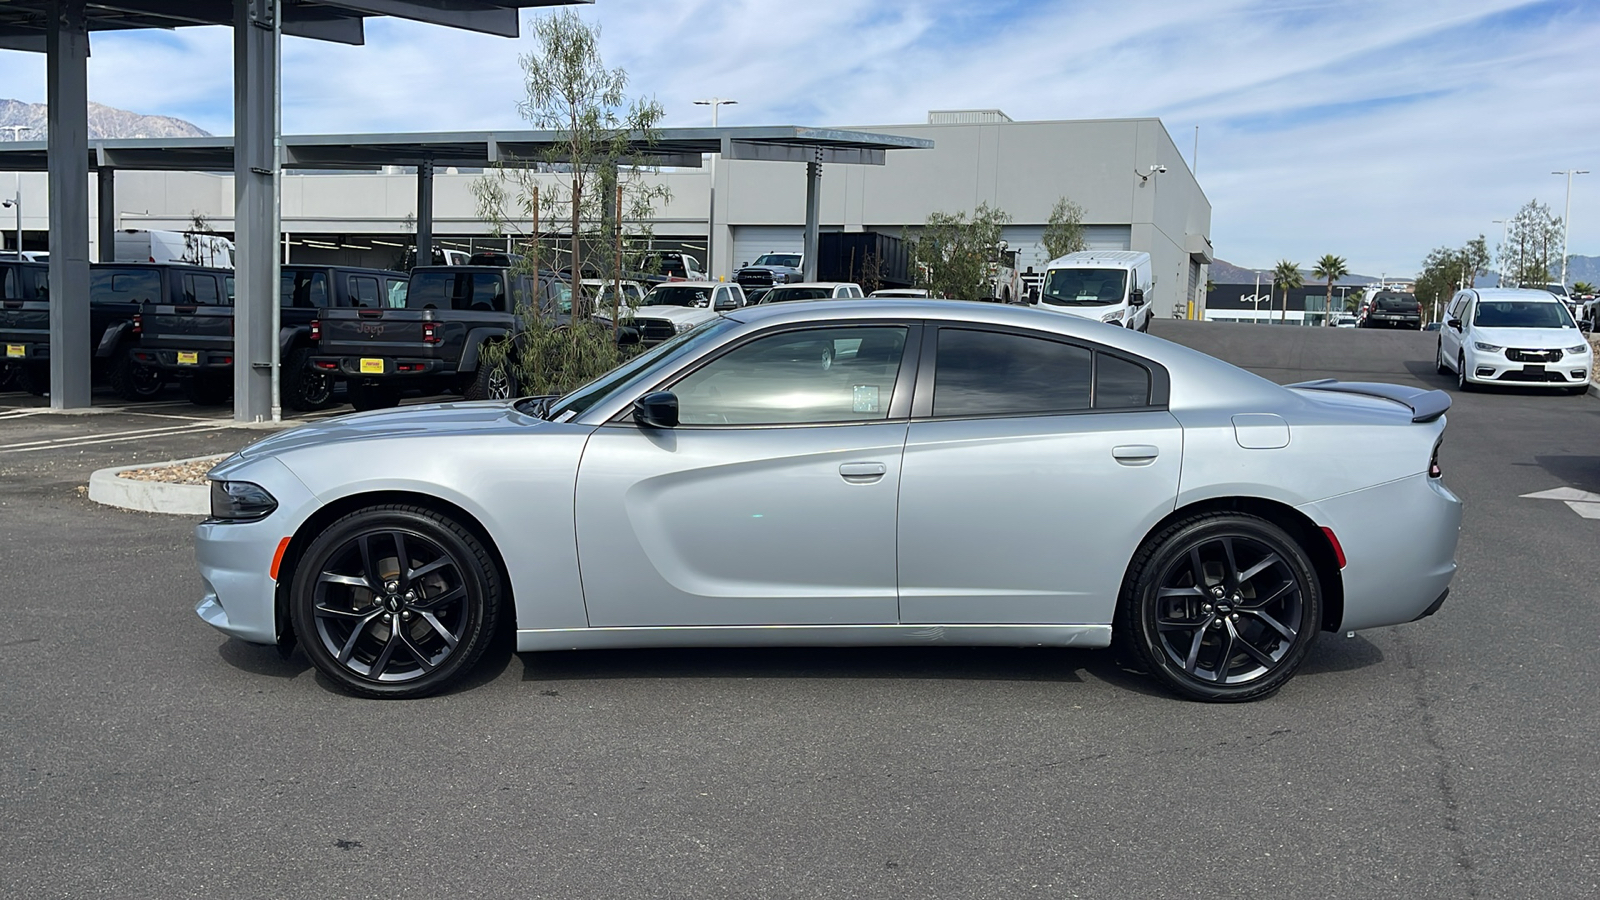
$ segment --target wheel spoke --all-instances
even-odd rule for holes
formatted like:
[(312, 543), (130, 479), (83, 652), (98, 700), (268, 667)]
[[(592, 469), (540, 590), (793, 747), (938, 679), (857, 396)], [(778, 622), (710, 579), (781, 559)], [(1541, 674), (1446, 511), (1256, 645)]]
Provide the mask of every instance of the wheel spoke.
[(354, 627), (338, 655), (338, 662), (343, 665), (348, 663), (359, 639), (369, 625), (380, 615), (375, 611), (368, 614)]
[(1196, 674), (1196, 670), (1199, 654), (1206, 630), (1213, 619), (1209, 616), (1206, 621), (1195, 628), (1185, 662), (1185, 671), (1192, 675)]
[(1292, 590), (1296, 589), (1297, 585), (1293, 580), (1286, 580), (1269, 594), (1261, 596), (1249, 601), (1241, 601), (1237, 606), (1242, 610), (1258, 610), (1274, 603)]
[(450, 649), (454, 650), (459, 639), (453, 634), (430, 612), (423, 611), (419, 614), (447, 644)]
[(1224, 536), (1221, 540), (1225, 555), (1227, 567), (1225, 582), (1231, 587), (1237, 587), (1244, 580), (1240, 575), (1236, 561), (1233, 544), (1233, 538)]
[(421, 648), (414, 643), (406, 629), (398, 626), (395, 633), (407, 649), (414, 657), (425, 673), (434, 670), (435, 666)]
[(374, 680), (379, 679), (390, 662), (396, 645), (400, 643), (399, 635), (400, 629), (399, 622), (392, 623), (389, 638), (386, 642), (380, 654), (369, 669), (368, 676)]
[(1213, 671), (1215, 681), (1220, 684), (1226, 682), (1234, 649), (1233, 629), (1228, 621), (1223, 619), (1224, 627), (1220, 636), (1222, 643)]
[(1266, 624), (1285, 639), (1285, 640), (1293, 641), (1298, 633), (1279, 622), (1272, 616), (1260, 610), (1249, 609), (1242, 612)]
[(1271, 553), (1263, 560), (1239, 575), (1240, 584), (1248, 582), (1271, 566), (1280, 561), (1277, 554)]
[(1199, 552), (1199, 547), (1197, 546), (1190, 549), (1189, 554), (1192, 570), (1192, 574), (1194, 585), (1198, 588), (1203, 590), (1205, 583), (1205, 578), (1204, 565)]
[(348, 608), (335, 607), (317, 603), (315, 607), (315, 613), (320, 617), (348, 620), (362, 620), (371, 615), (373, 611), (372, 606), (360, 611)]
[(318, 578), (319, 584), (335, 584), (371, 590), (371, 586), (365, 577), (345, 575), (329, 572), (322, 572)]
[(1236, 640), (1236, 644), (1248, 655), (1254, 659), (1264, 667), (1270, 668), (1277, 662), (1272, 657), (1255, 646), (1241, 634), (1236, 631), (1231, 622), (1227, 625), (1227, 629)]
[(441, 557), (414, 570), (409, 571), (408, 578), (410, 582), (418, 581), (427, 575), (447, 566), (454, 568), (454, 561), (448, 556)]
[(1170, 588), (1159, 588), (1156, 596), (1161, 599), (1176, 597), (1186, 597), (1203, 598), (1205, 594), (1204, 590), (1198, 586), (1192, 587)]
[(409, 573), (410, 563), (404, 533), (396, 531), (391, 533), (396, 552), (398, 592), (403, 593), (409, 588), (410, 582)]
[(415, 610), (433, 610), (444, 604), (465, 596), (466, 592), (465, 586), (459, 586), (435, 597), (422, 599), (411, 604), (411, 608)]
[(362, 559), (363, 573), (367, 583), (367, 587), (375, 593), (384, 593), (381, 578), (376, 571), (370, 545), (372, 534), (361, 534), (357, 541)]

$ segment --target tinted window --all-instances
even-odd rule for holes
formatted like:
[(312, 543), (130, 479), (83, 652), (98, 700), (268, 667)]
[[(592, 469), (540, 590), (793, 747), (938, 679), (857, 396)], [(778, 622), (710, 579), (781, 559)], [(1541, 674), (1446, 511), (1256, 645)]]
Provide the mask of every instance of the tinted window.
[[(31, 268), (31, 271), (34, 291), (37, 298), (47, 300), (49, 296), (49, 285), (48, 268)], [(29, 270), (25, 268), (23, 278), (25, 287)]]
[(705, 307), (710, 305), (711, 290), (703, 286), (684, 286), (664, 285), (653, 288), (645, 297), (642, 306), (653, 306)]
[(779, 333), (740, 346), (683, 379), (672, 388), (680, 402), (680, 420), (687, 425), (723, 425), (804, 424), (886, 420), (908, 330), (903, 327), (873, 327), (812, 329)]
[(771, 303), (802, 300), (830, 299), (833, 293), (832, 289), (819, 287), (801, 288), (792, 288), (780, 287), (769, 290), (762, 298), (761, 303)]
[(1142, 366), (1101, 352), (1096, 358), (1094, 405), (1096, 409), (1112, 409), (1142, 407), (1149, 404), (1151, 379), (1149, 371)]
[(16, 283), (15, 269), (8, 266), (0, 270), (0, 298), (7, 299), (17, 299), (21, 296)]
[(442, 308), (481, 311), (506, 311), (506, 301), (503, 279), (498, 273), (440, 272), (422, 272), (413, 275), (409, 283), (406, 302), (408, 308), (417, 309)]
[(364, 308), (380, 308), (384, 305), (382, 292), (379, 281), (376, 277), (368, 276), (350, 276), (348, 283), (349, 291), (353, 305)]
[(1088, 349), (1053, 341), (1017, 335), (943, 328), (939, 332), (933, 404), (934, 416), (1041, 414), (1090, 408), (1092, 355)]
[(110, 270), (91, 270), (91, 302), (151, 303), (161, 301), (161, 280), (158, 270)]
[(389, 308), (405, 308), (408, 289), (407, 281), (399, 279), (388, 279), (387, 284), (387, 304)]
[(1479, 300), (1473, 323), (1479, 327), (1546, 328), (1576, 327), (1564, 304), (1557, 302)]
[(325, 273), (320, 271), (313, 272), (286, 270), (280, 274), (280, 305), (287, 307), (312, 308), (325, 308), (328, 304), (328, 288)]
[(217, 280), (214, 276), (207, 275), (187, 274), (182, 277), (185, 303), (195, 304), (214, 305), (220, 303), (220, 293), (218, 289)]

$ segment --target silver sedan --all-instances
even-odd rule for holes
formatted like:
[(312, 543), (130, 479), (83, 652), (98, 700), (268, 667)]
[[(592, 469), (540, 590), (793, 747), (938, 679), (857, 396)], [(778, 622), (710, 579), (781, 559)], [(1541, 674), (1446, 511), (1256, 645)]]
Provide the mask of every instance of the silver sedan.
[(1397, 625), (1435, 612), (1454, 573), (1461, 508), (1437, 469), (1448, 395), (1395, 385), (1315, 382), (1285, 388), (1178, 344), (1077, 318), (1004, 305), (860, 299), (743, 308), (662, 344), (567, 397), (447, 404), (352, 415), (287, 431), (244, 449), (210, 472), (214, 514), (195, 531), (205, 592), (196, 612), (216, 628), (249, 642), (303, 645), (316, 668), (353, 693), (411, 698), (442, 689), (475, 663), (498, 628), (514, 628), (519, 651), (669, 646), (938, 644), (1106, 647), (1116, 638), (1140, 664), (1180, 696), (1225, 701), (1265, 697), (1290, 679), (1319, 633)]

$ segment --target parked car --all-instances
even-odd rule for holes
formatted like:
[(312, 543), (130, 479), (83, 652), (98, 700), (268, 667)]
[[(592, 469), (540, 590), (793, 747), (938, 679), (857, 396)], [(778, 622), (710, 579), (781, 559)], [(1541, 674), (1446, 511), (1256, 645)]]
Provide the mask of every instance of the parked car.
[[(135, 321), (146, 303), (183, 304), (195, 291), (231, 294), (233, 271), (167, 263), (94, 263), (90, 265), (89, 338), (92, 350), (92, 375), (104, 378), (117, 396), (129, 402), (157, 397), (166, 380), (159, 371), (133, 356), (139, 337)], [(46, 266), (27, 264), (17, 270), (25, 296), (0, 303), (0, 342), (5, 346), (8, 364), (16, 367), (15, 381), (20, 388), (39, 395), (48, 392), (50, 345), (48, 276)]]
[(1430, 322), (1425, 325), (1422, 330), (1426, 332), (1436, 332), (1441, 329), (1442, 323), (1438, 322)]
[(865, 296), (858, 284), (839, 282), (811, 282), (807, 283), (784, 284), (773, 288), (762, 296), (760, 302), (766, 304), (805, 300), (840, 299), (861, 298)]
[(925, 289), (903, 288), (892, 288), (890, 289), (882, 289), (871, 292), (868, 296), (872, 298), (926, 299), (932, 295)]
[(1150, 254), (1142, 251), (1083, 251), (1064, 255), (1048, 263), (1039, 294), (1032, 304), (1039, 308), (1147, 332), (1152, 312), (1146, 296), (1153, 286)]
[(759, 288), (769, 288), (776, 285), (802, 281), (803, 256), (798, 253), (788, 253), (770, 252), (760, 256), (752, 263), (741, 263), (733, 278), (747, 291)]
[(18, 259), (16, 254), (7, 254), (11, 259), (0, 258), (0, 346), (5, 352), (0, 361), (0, 383), (41, 396), (48, 391), (49, 377), (48, 266)]
[[(1179, 345), (1074, 317), (990, 303), (855, 300), (742, 308), (658, 346), (563, 398), (418, 407), (321, 421), (260, 440), (211, 469), (212, 517), (196, 527), (202, 620), (244, 641), (303, 645), (315, 668), (348, 691), (375, 697), (417, 697), (455, 684), (503, 629), (515, 629), (518, 652), (608, 647), (944, 644), (1104, 647), (1120, 636), (1154, 677), (1183, 697), (1234, 702), (1270, 695), (1293, 676), (1318, 635), (1409, 623), (1439, 610), (1454, 572), (1462, 504), (1441, 482), (1438, 456), (1450, 395), (1412, 387), (1325, 381), (1283, 387)], [(1071, 552), (1045, 552), (1017, 535), (1044, 536)]]
[(591, 299), (596, 312), (609, 314), (615, 304), (623, 311), (639, 307), (647, 290), (640, 282), (632, 280), (617, 281), (595, 278), (586, 278), (581, 281), (585, 295)]
[(1455, 374), (1459, 390), (1467, 391), (1482, 383), (1561, 388), (1572, 394), (1585, 394), (1593, 362), (1590, 345), (1563, 302), (1546, 291), (1533, 289), (1473, 289), (1459, 291), (1448, 304), (1436, 351), (1436, 366), (1439, 374)]
[[(630, 325), (636, 330), (639, 341), (647, 345), (661, 342), (716, 318), (723, 313), (746, 306), (746, 302), (741, 287), (735, 283), (700, 281), (696, 282), (669, 282), (652, 287), (637, 307), (619, 324)], [(602, 310), (602, 315), (609, 315), (609, 310)]]
[(1365, 328), (1395, 328), (1420, 330), (1422, 325), (1422, 311), (1420, 303), (1411, 292), (1380, 291), (1372, 296), (1366, 304), (1358, 326)]
[[(221, 280), (180, 272), (185, 295), (174, 302), (143, 304), (137, 318), (138, 340), (132, 358), (167, 379), (178, 380), (191, 402), (204, 405), (224, 404), (232, 394), (234, 346), (234, 288), (231, 273)], [(282, 265), (280, 277), (279, 375), (281, 404), (290, 410), (307, 411), (326, 408), (333, 403), (334, 377), (309, 366), (312, 353), (311, 324), (329, 308), (378, 309), (404, 307), (408, 276), (396, 271), (325, 265)]]
[(1335, 327), (1346, 328), (1354, 328), (1358, 326), (1359, 320), (1355, 314), (1349, 313), (1344, 313), (1337, 316), (1335, 323)]
[(517, 389), (514, 369), (505, 365), (480, 365), (485, 347), (512, 339), (529, 325), (523, 317), (538, 298), (539, 314), (558, 327), (570, 323), (574, 301), (569, 284), (554, 272), (540, 272), (538, 278), (501, 267), (473, 266), (437, 266), (412, 269), (403, 306), (324, 309), (311, 327), (312, 350), (308, 361), (312, 370), (346, 380), (352, 405), (359, 411), (396, 405), (405, 389), (429, 393), (457, 389), (468, 399), (513, 397)]

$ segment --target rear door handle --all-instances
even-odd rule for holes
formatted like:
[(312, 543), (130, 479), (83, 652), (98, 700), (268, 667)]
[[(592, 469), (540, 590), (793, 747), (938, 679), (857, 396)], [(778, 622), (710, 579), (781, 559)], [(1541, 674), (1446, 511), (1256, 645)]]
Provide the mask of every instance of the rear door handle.
[(1112, 455), (1118, 462), (1124, 465), (1143, 465), (1154, 461), (1159, 456), (1159, 448), (1153, 445), (1120, 445), (1113, 448)]
[(856, 462), (840, 464), (839, 471), (844, 480), (851, 483), (873, 483), (883, 478), (887, 471), (886, 465), (880, 462)]

